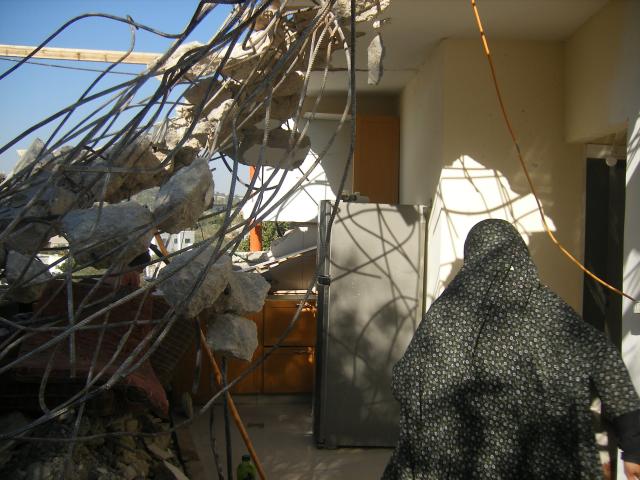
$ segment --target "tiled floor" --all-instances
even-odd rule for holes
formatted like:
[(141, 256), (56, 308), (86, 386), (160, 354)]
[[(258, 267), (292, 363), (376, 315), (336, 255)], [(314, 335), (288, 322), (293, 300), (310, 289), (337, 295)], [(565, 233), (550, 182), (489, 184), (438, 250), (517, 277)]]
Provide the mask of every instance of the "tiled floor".
[[(379, 479), (391, 453), (391, 449), (363, 449), (349, 448), (331, 450), (325, 449), (317, 449), (313, 441), (312, 430), (311, 403), (309, 397), (259, 397), (239, 397), (235, 398), (240, 413), (269, 480), (304, 480)], [(213, 456), (208, 440), (209, 436), (209, 420), (208, 415), (195, 421), (191, 429), (195, 447), (201, 460), (202, 471), (192, 476), (191, 480), (210, 480), (217, 479)], [(214, 425), (218, 451), (226, 474), (224, 443), (224, 426), (221, 406), (215, 406)], [(246, 449), (236, 428), (232, 426), (232, 443), (234, 471)]]

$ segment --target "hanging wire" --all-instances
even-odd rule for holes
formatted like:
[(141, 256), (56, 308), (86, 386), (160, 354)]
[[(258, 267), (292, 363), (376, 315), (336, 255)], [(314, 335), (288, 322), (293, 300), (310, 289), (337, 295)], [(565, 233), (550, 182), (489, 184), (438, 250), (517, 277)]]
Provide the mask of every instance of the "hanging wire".
[(504, 103), (493, 60), (489, 46), (487, 37), (483, 28), (480, 15), (477, 7), (476, 0), (470, 0), (483, 46), (483, 50), (487, 59), (489, 66), (492, 80), (496, 93), (502, 116), (513, 144), (516, 150), (517, 158), (524, 173), (530, 190), (535, 200), (540, 217), (545, 231), (552, 242), (562, 253), (566, 257), (582, 271), (591, 278), (611, 291), (636, 303), (638, 300), (608, 283), (592, 272), (583, 265), (557, 238), (551, 230), (547, 222), (543, 207), (536, 190), (525, 162), (516, 134), (509, 117)]
[[(237, 4), (215, 35), (203, 45), (185, 45), (185, 40), (213, 9), (213, 3), (201, 1), (185, 28), (179, 33), (166, 33), (124, 17), (95, 13), (78, 16), (65, 23), (28, 55), (0, 75), (0, 81), (31, 61), (31, 57), (74, 23), (90, 18), (127, 24), (132, 31), (129, 50), (96, 77), (72, 104), (42, 119), (0, 147), (0, 154), (45, 128), (51, 131), (41, 145), (28, 150), (19, 167), (0, 186), (0, 246), (13, 257), (23, 256), (27, 261), (0, 291), (0, 302), (9, 303), (34, 287), (44, 274), (57, 283), (35, 305), (31, 314), (0, 317), (0, 326), (10, 333), (0, 343), (0, 374), (10, 373), (48, 355), (38, 387), (38, 400), (42, 413), (37, 419), (12, 432), (0, 432), (0, 439), (19, 438), (23, 440), (69, 443), (67, 470), (71, 470), (75, 444), (106, 437), (167, 435), (193, 421), (176, 422), (166, 433), (109, 432), (82, 436), (80, 427), (88, 401), (111, 390), (147, 363), (175, 327), (186, 320), (181, 316), (204, 282), (208, 272), (223, 255), (232, 255), (249, 230), (269, 217), (299, 192), (326, 155), (349, 116), (355, 117), (355, 14), (350, 16), (347, 33), (333, 9), (335, 0), (304, 7), (290, 7), (287, 1), (259, 0)], [(170, 285), (190, 264), (185, 262), (168, 275), (158, 275), (129, 292), (118, 291), (111, 281), (131, 271), (129, 252), (141, 243), (161, 238), (157, 227), (171, 215), (152, 217), (124, 233), (93, 239), (108, 208), (128, 201), (136, 192), (163, 184), (197, 158), (204, 158), (215, 172), (216, 161), (232, 174), (225, 207), (221, 212), (203, 214), (198, 221), (214, 217), (221, 220), (216, 232), (200, 241), (147, 262), (146, 267), (166, 264), (186, 253), (212, 252), (189, 293), (159, 318), (149, 318), (143, 309), (157, 290)], [(313, 146), (317, 156), (301, 173), (296, 169), (270, 168), (248, 180), (240, 177), (241, 143), (246, 140), (246, 131), (257, 124), (292, 119), (287, 148), (277, 165), (288, 165), (300, 148), (324, 93), (332, 55), (343, 50), (347, 63), (347, 100), (337, 127), (325, 145)], [(134, 48), (137, 29), (174, 40), (166, 52), (132, 78), (106, 87), (103, 79), (114, 70)], [(62, 249), (60, 259), (45, 265), (38, 257), (53, 234), (69, 235), (63, 224), (68, 215), (80, 211), (96, 212), (86, 240)], [(260, 366), (282, 343), (298, 322), (303, 306), (311, 298), (314, 279), (285, 331), (272, 348), (206, 401), (198, 413), (205, 414), (218, 398)], [(66, 358), (67, 377), (81, 380), (78, 390), (63, 401), (51, 401), (46, 395), (61, 358)], [(39, 436), (39, 427), (73, 410), (75, 416), (68, 437)], [(352, 120), (350, 144), (330, 220), (334, 220), (349, 171), (354, 148), (355, 125)], [(258, 144), (257, 171), (267, 165), (266, 151), (273, 133), (266, 127)], [(91, 334), (96, 348), (82, 366), (79, 357), (79, 338)], [(310, 108), (306, 102), (312, 75), (320, 85)], [(208, 116), (226, 101), (229, 109), (213, 121)], [(92, 279), (85, 292), (75, 292), (77, 280)], [(106, 335), (118, 331), (118, 341), (107, 349)], [(42, 241), (26, 246), (19, 242), (27, 234)], [(64, 299), (64, 314), (55, 313), (57, 297)], [(127, 319), (116, 316), (124, 306), (131, 311)], [(203, 90), (194, 102), (187, 98), (198, 89)], [(285, 186), (293, 171), (297, 177), (292, 186)], [(296, 86), (292, 93), (282, 94), (290, 82)], [(141, 98), (143, 87), (153, 91)]]

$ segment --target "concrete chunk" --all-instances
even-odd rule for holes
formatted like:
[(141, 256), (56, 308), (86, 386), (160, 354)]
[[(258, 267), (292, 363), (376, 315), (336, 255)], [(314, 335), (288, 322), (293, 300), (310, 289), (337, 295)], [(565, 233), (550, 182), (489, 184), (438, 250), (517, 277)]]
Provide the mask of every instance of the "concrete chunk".
[(181, 169), (176, 173), (160, 188), (154, 203), (153, 213), (160, 229), (170, 233), (177, 233), (195, 225), (201, 213), (210, 206), (214, 192), (214, 184), (207, 160), (197, 159), (191, 165)]
[(368, 47), (368, 85), (378, 85), (383, 73), (383, 67), (382, 62), (384, 57), (385, 51), (381, 35), (378, 33), (372, 40)]
[[(91, 264), (97, 267), (105, 267), (115, 262), (125, 265), (138, 255), (143, 253), (147, 250), (154, 233), (152, 216), (150, 210), (135, 202), (130, 201), (117, 204), (72, 211), (63, 217), (62, 222), (63, 234), (68, 241), (75, 260), (82, 264)], [(106, 258), (99, 259), (104, 255), (111, 252)]]
[(227, 154), (241, 163), (251, 166), (259, 166), (262, 159), (262, 166), (292, 170), (301, 165), (310, 150), (310, 140), (308, 136), (300, 137), (299, 132), (292, 133), (281, 128), (277, 128), (270, 131), (266, 143), (263, 148), (264, 131), (257, 129), (244, 130), (237, 152), (231, 148), (226, 151)]
[(233, 272), (229, 278), (229, 288), (220, 296), (216, 305), (216, 310), (222, 312), (230, 312), (241, 313), (258, 312), (263, 308), (267, 294), (270, 288), (270, 284), (259, 274), (251, 272)]
[[(161, 270), (158, 278), (160, 282), (158, 289), (164, 296), (166, 301), (185, 317), (195, 317), (204, 309), (212, 306), (227, 286), (232, 269), (231, 257), (224, 255), (215, 262), (209, 263), (214, 254), (214, 248), (208, 245), (204, 250), (194, 249), (183, 253), (174, 257), (169, 265)], [(204, 277), (200, 283), (200, 276)]]
[(10, 294), (11, 300), (24, 303), (29, 303), (37, 301), (43, 294), (48, 281), (52, 278), (47, 266), (36, 257), (25, 255), (15, 251), (10, 251), (7, 255), (5, 267), (5, 277), (10, 286), (15, 284), (17, 288), (13, 289)]
[(212, 323), (208, 325), (207, 340), (208, 345), (216, 352), (224, 355), (228, 355), (241, 360), (251, 361), (254, 353), (258, 345), (257, 332), (257, 327), (255, 322), (240, 316), (232, 314), (223, 314), (215, 317)]
[[(111, 179), (104, 200), (113, 203), (126, 199), (136, 193), (148, 188), (159, 186), (169, 173), (161, 165), (161, 160), (154, 154), (151, 135), (143, 135), (124, 146), (116, 145), (107, 153), (107, 166), (142, 171), (138, 173), (133, 171), (129, 172), (109, 175)], [(99, 194), (101, 190), (97, 190), (95, 194)]]
[[(387, 9), (390, 4), (391, 0), (357, 0), (355, 6), (356, 13), (355, 18), (356, 23), (367, 22), (372, 20), (379, 16), (383, 11)], [(350, 0), (337, 0), (334, 6), (334, 10), (337, 16), (342, 19), (347, 19), (351, 17), (351, 5)]]

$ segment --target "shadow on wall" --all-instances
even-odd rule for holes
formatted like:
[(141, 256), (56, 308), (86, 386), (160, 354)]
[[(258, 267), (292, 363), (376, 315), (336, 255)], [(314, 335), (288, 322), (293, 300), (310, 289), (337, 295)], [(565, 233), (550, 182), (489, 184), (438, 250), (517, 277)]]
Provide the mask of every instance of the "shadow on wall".
[[(460, 157), (449, 166), (443, 168), (437, 193), (436, 210), (432, 215), (436, 220), (431, 227), (430, 235), (439, 237), (440, 250), (438, 263), (437, 257), (434, 265), (429, 265), (429, 280), (428, 301), (433, 301), (451, 281), (462, 265), (464, 242), (469, 231), (479, 221), (489, 218), (498, 218), (507, 220), (513, 223), (527, 243), (537, 264), (541, 263), (541, 255), (544, 251), (544, 242), (548, 242), (533, 194), (516, 192), (507, 178), (500, 170), (486, 167), (467, 155)], [(556, 230), (553, 220), (547, 215), (546, 220), (552, 231)]]
[[(313, 222), (317, 220), (319, 202), (326, 199), (333, 200), (337, 195), (348, 157), (351, 139), (351, 124), (347, 120), (338, 132), (339, 121), (333, 120), (321, 120), (315, 119), (309, 123), (307, 133), (311, 142), (311, 148), (301, 166), (292, 171), (277, 171), (270, 167), (264, 167), (257, 181), (258, 186), (264, 181), (264, 186), (267, 190), (261, 201), (264, 208), (268, 208), (293, 191), (291, 195), (271, 213), (264, 220), (304, 222)], [(253, 198), (243, 209), (243, 213), (248, 215), (258, 198)], [(350, 193), (352, 182), (350, 173), (345, 184), (345, 193)], [(307, 178), (296, 188), (296, 184), (307, 174)], [(282, 185), (278, 187), (282, 180)]]
[(417, 327), (421, 312), (421, 286), (420, 237), (424, 233), (420, 227), (420, 217), (414, 207), (364, 204), (343, 204), (339, 218), (334, 225), (331, 242), (331, 273), (330, 298), (326, 328), (325, 368), (326, 376), (322, 381), (324, 426), (321, 430), (327, 446), (393, 446), (396, 440), (399, 418), (399, 407), (390, 390), (392, 367), (403, 354)]
[[(637, 221), (625, 221), (625, 229), (631, 229), (625, 233), (625, 248), (623, 288), (627, 293), (637, 298), (640, 293), (640, 241), (638, 241), (638, 233), (640, 226)], [(627, 155), (628, 160), (627, 167), (626, 204), (628, 209), (640, 204), (640, 115), (636, 120), (636, 127), (628, 140)], [(633, 313), (633, 302), (623, 298), (623, 312), (622, 339), (629, 334), (640, 335), (640, 322), (637, 315)], [(625, 359), (630, 355), (634, 358), (640, 358), (640, 344), (634, 347), (627, 346), (623, 349), (635, 348), (639, 353), (625, 352)]]

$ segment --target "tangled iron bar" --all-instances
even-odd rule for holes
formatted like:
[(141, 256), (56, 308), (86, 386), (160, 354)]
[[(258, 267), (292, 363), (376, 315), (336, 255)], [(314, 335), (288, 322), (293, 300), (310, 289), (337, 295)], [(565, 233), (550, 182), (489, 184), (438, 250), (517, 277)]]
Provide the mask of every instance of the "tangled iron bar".
[[(343, 125), (355, 111), (354, 69), (355, 23), (373, 20), (389, 1), (310, 1), (304, 6), (290, 6), (286, 0), (253, 0), (231, 6), (201, 1), (182, 33), (165, 33), (127, 18), (93, 12), (73, 18), (48, 37), (32, 54), (0, 74), (0, 81), (18, 70), (39, 50), (75, 24), (89, 18), (126, 24), (130, 30), (129, 51), (97, 75), (75, 102), (31, 126), (0, 148), (0, 154), (45, 130), (46, 140), (34, 139), (0, 187), (0, 263), (3, 269), (0, 301), (6, 313), (0, 319), (0, 376), (18, 371), (27, 376), (40, 363), (38, 397), (41, 416), (15, 431), (0, 433), (0, 439), (70, 442), (70, 459), (75, 443), (103, 436), (132, 435), (122, 431), (82, 437), (78, 430), (88, 402), (123, 384), (133, 383), (160, 357), (173, 366), (178, 361), (161, 352), (165, 341), (177, 329), (191, 331), (189, 342), (197, 348), (198, 317), (203, 312), (215, 312), (222, 292), (235, 282), (240, 284), (255, 273), (232, 270), (231, 258), (248, 232), (293, 197), (325, 155), (341, 128), (351, 128), (351, 153), (344, 160), (343, 188), (353, 150), (354, 127)], [(324, 92), (333, 53), (343, 53), (348, 67), (344, 79), (347, 98), (338, 126), (325, 146), (313, 146), (318, 159), (300, 175), (300, 167), (309, 149), (308, 130)], [(107, 76), (133, 51), (139, 29), (171, 40), (170, 48), (140, 73), (122, 82), (105, 86)], [(136, 262), (160, 233), (177, 233), (215, 215), (220, 225), (215, 232), (181, 250)], [(230, 12), (216, 34), (205, 44), (184, 41), (216, 8)], [(227, 170), (231, 178), (225, 209), (209, 211), (214, 190), (212, 170)], [(64, 436), (38, 438), (33, 429), (69, 413), (75, 416), (74, 427)], [(141, 286), (122, 290), (113, 281), (140, 267), (155, 267), (155, 275)], [(51, 384), (61, 378), (78, 386), (62, 400), (50, 405), (47, 394)], [(54, 236), (63, 236), (69, 246), (58, 247), (59, 259), (47, 264), (40, 259)], [(215, 400), (257, 367), (274, 350), (270, 350), (239, 377), (211, 397), (199, 413), (209, 410)], [(161, 291), (166, 305), (161, 315), (149, 314), (147, 304)], [(265, 173), (241, 180), (238, 166), (243, 163)], [(284, 179), (295, 170), (299, 178), (290, 189)], [(278, 345), (295, 326), (302, 304)], [(22, 303), (34, 306), (28, 311), (8, 308)], [(153, 93), (141, 99), (144, 85), (152, 85)], [(312, 75), (316, 81), (313, 97), (307, 96)]]

